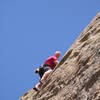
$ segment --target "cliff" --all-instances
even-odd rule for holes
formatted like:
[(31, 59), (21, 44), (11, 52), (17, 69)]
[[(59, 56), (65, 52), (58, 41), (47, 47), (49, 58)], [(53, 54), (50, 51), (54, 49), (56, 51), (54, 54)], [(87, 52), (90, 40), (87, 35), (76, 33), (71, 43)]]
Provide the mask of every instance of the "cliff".
[(40, 92), (35, 92), (34, 90), (30, 90), (23, 96), (22, 96), (20, 100), (100, 100), (100, 13), (98, 13), (94, 19), (92, 21), (81, 34), (72, 46), (65, 54), (58, 65), (56, 67), (53, 72), (52, 72), (48, 78), (47, 82), (44, 84)]

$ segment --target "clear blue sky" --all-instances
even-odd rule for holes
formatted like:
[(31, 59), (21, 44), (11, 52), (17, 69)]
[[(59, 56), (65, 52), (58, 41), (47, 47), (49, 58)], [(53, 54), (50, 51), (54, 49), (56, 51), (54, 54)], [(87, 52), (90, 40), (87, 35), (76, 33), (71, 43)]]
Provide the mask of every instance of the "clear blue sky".
[[(68, 49), (72, 44), (78, 36), (93, 18), (96, 15), (100, 8), (100, 0), (0, 0), (0, 100), (18, 100), (21, 95), (22, 95), (30, 89), (38, 82), (39, 78), (38, 76), (33, 73), (34, 69), (38, 66), (42, 64), (47, 57), (51, 55), (56, 51), (54, 50), (59, 50), (62, 52), (62, 56)], [(34, 66), (31, 65), (34, 64)]]

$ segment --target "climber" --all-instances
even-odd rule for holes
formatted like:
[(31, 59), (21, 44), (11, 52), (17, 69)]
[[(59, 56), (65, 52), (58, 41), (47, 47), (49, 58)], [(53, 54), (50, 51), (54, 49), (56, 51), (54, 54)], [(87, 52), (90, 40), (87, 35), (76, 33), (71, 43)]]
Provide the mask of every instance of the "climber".
[(54, 55), (49, 57), (47, 60), (46, 58), (46, 60), (43, 65), (43, 66), (35, 70), (35, 73), (38, 73), (40, 76), (40, 82), (38, 83), (37, 84), (33, 89), (37, 91), (39, 91), (40, 90), (42, 85), (46, 80), (49, 75), (58, 63), (59, 63), (58, 58), (60, 57), (61, 53), (60, 51), (56, 51)]

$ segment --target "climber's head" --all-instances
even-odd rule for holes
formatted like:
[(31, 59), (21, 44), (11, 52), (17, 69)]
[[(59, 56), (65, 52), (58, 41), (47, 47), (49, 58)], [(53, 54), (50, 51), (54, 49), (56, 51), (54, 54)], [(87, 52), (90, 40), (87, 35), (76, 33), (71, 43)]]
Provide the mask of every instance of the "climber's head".
[(60, 51), (56, 51), (55, 54), (56, 57), (59, 58), (61, 54), (61, 52)]

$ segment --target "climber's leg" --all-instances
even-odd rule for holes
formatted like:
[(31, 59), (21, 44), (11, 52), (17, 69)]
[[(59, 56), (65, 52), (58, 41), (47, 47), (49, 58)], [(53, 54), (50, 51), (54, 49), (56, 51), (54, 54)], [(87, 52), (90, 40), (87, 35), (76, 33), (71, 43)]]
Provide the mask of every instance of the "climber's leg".
[[(43, 67), (44, 73), (41, 78), (39, 83), (37, 83), (35, 87), (33, 89), (37, 91), (40, 90), (42, 85), (46, 80), (49, 75), (52, 71), (52, 69), (51, 68), (47, 66), (48, 67)], [(37, 71), (40, 72), (39, 74), (43, 71)]]
[[(38, 90), (40, 90), (42, 85), (40, 81), (39, 83), (36, 84), (35, 88)], [(33, 89), (34, 89), (34, 88), (33, 87)]]
[(52, 71), (50, 68), (48, 71), (46, 71), (40, 81), (43, 83), (44, 83), (49, 75)]

